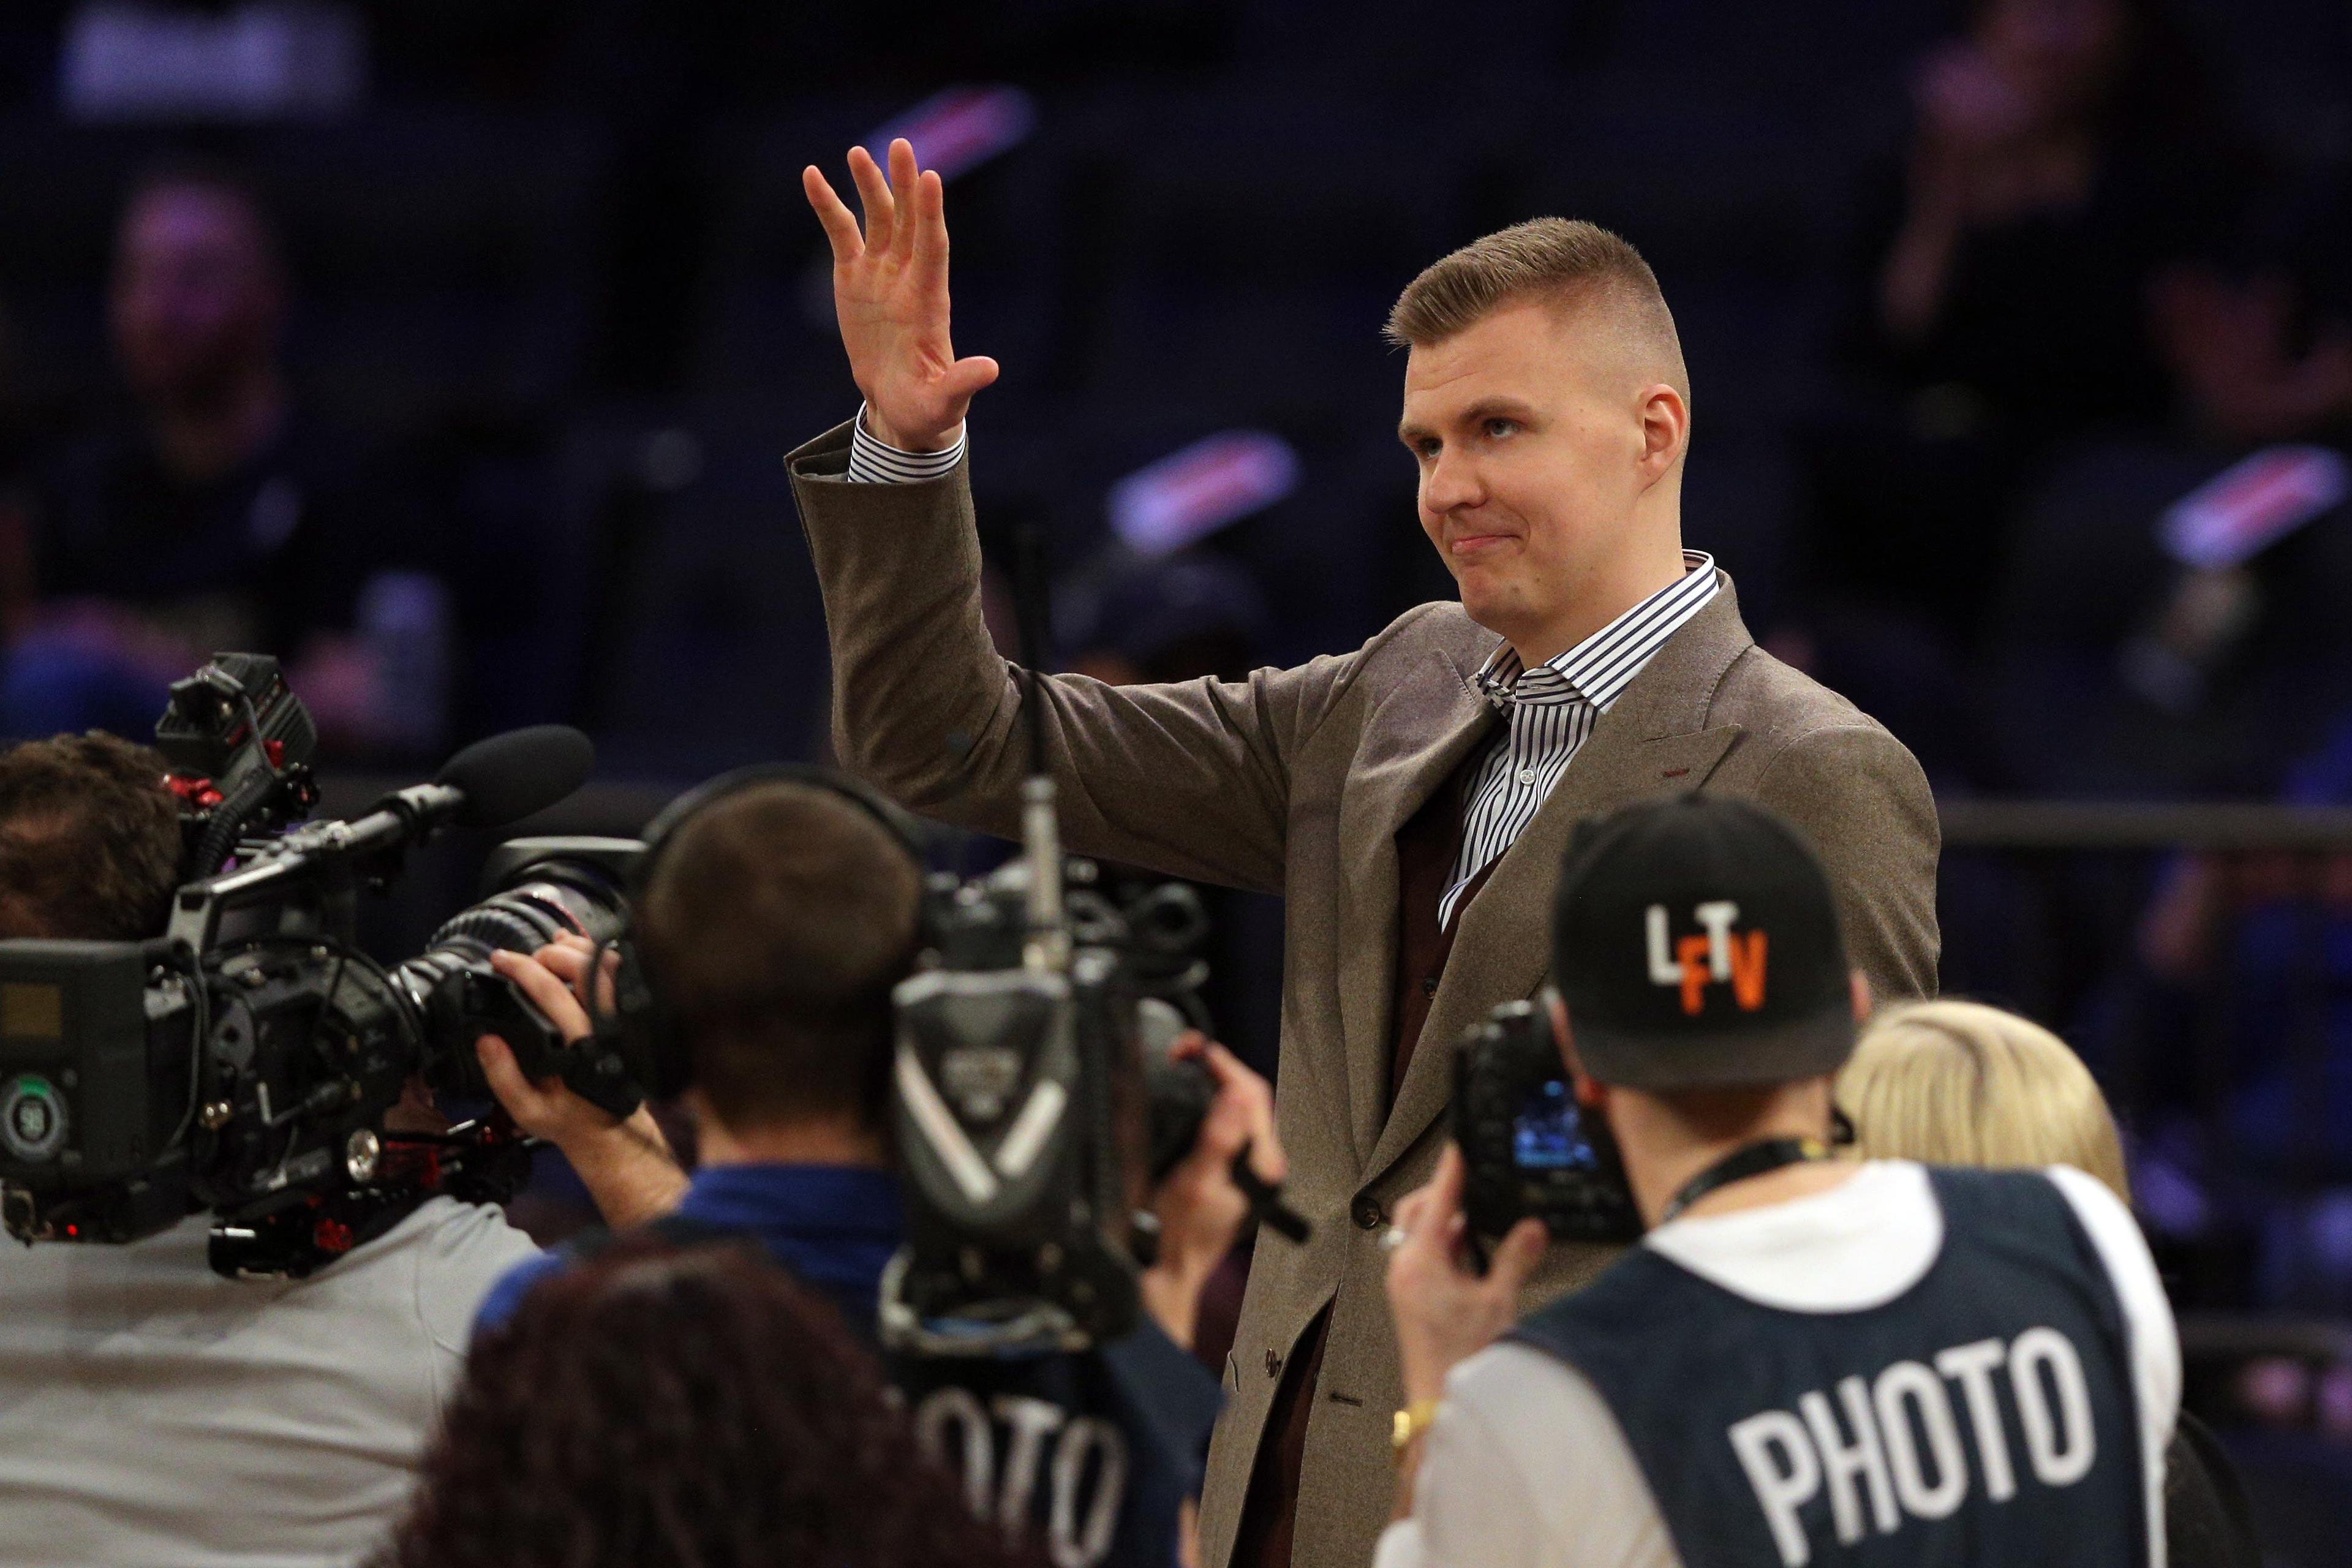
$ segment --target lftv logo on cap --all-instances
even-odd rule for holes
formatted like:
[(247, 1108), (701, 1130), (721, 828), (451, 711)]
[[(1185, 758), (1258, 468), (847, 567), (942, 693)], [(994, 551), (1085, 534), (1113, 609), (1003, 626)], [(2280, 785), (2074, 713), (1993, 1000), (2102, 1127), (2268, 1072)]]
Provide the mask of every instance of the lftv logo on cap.
[(1765, 1000), (1768, 950), (1768, 933), (1760, 928), (1738, 934), (1731, 931), (1739, 915), (1738, 903), (1727, 900), (1699, 903), (1692, 913), (1702, 932), (1671, 940), (1669, 912), (1664, 904), (1651, 904), (1645, 911), (1648, 973), (1654, 985), (1680, 987), (1682, 1010), (1688, 1016), (1699, 1016), (1705, 1008), (1707, 985), (1728, 983), (1738, 1009), (1753, 1013)]

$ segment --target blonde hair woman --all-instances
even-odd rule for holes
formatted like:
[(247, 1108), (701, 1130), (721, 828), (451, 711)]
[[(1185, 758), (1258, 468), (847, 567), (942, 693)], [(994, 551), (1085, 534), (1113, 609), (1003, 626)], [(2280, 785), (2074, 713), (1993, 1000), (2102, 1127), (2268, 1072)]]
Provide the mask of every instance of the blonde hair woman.
[(1836, 1084), (1836, 1100), (1856, 1128), (1858, 1153), (1870, 1158), (1902, 1158), (1937, 1164), (1999, 1168), (2071, 1165), (2095, 1176), (2129, 1202), (2128, 1179), (2116, 1124), (2097, 1084), (2074, 1051), (2053, 1033), (2021, 1016), (1978, 1002), (1940, 1000), (1888, 1006), (1873, 1017)]
[[(1871, 1018), (1836, 1083), (1835, 1102), (1854, 1125), (1857, 1152), (1864, 1158), (1905, 1159), (1935, 1164), (2001, 1168), (2068, 1164), (2098, 1179), (2129, 1202), (2127, 1175), (2116, 1127), (2105, 1098), (2087, 1069), (2062, 1038), (2028, 1019), (1982, 1003), (1940, 1000), (1887, 1006)], [(2183, 1409), (2167, 1456), (2166, 1532), (2172, 1568), (2259, 1568), (2261, 1553), (2242, 1486), (2228, 1456), (2210, 1431)]]

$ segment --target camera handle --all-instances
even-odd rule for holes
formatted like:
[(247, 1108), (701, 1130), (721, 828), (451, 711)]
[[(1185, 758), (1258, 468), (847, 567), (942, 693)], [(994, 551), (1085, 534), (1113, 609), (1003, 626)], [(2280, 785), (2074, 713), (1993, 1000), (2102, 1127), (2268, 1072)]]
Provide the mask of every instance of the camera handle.
[(644, 1097), (616, 1048), (593, 1034), (575, 1043), (566, 1042), (558, 1027), (530, 999), (501, 976), (469, 973), (466, 975), (467, 1011), (486, 1033), (497, 1034), (509, 1044), (520, 1071), (532, 1081), (559, 1078), (572, 1091), (617, 1119), (627, 1119), (642, 1105)]
[(1312, 1234), (1311, 1223), (1284, 1202), (1281, 1185), (1266, 1182), (1257, 1174), (1249, 1162), (1254, 1143), (1245, 1142), (1229, 1163), (1230, 1178), (1248, 1202), (1253, 1217), (1295, 1244), (1304, 1244)]

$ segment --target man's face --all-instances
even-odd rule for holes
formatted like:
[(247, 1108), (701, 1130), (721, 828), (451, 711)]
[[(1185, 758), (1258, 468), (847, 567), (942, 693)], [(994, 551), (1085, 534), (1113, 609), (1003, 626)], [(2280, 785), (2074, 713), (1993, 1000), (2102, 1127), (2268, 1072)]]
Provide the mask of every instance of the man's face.
[(1410, 351), (1400, 436), (1418, 463), (1420, 523), (1458, 584), (1462, 603), (1473, 620), (1515, 642), (1537, 639), (1587, 592), (1628, 533), (1636, 500), (1656, 478), (1655, 464), (1645, 466), (1644, 390), (1619, 346), (1589, 330), (1594, 311), (1542, 301), (1508, 305), (1451, 338)]
[(119, 236), (112, 289), (112, 320), (119, 356), (131, 388), (145, 401), (197, 405), (220, 395), (273, 353), (278, 310), (278, 287), (266, 240), (251, 211), (232, 194), (194, 184), (160, 186), (146, 193), (126, 212)]

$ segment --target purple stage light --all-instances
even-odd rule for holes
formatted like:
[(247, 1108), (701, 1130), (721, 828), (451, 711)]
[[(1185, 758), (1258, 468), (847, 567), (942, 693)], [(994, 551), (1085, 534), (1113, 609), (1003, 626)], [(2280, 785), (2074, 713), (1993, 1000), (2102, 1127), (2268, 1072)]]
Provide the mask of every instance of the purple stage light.
[(1285, 499), (1297, 487), (1301, 464), (1294, 449), (1280, 437), (1263, 431), (1234, 430), (1209, 437), (1132, 473), (1114, 485), (1108, 499), (1110, 520), (1116, 534), (1137, 553), (1150, 558), (1170, 554), (1240, 519)]
[(943, 181), (950, 180), (1014, 147), (1027, 138), (1036, 121), (1035, 104), (1028, 93), (1015, 87), (999, 85), (954, 87), (936, 94), (876, 132), (869, 147), (879, 159), (895, 138), (908, 139), (922, 167), (938, 171)]

